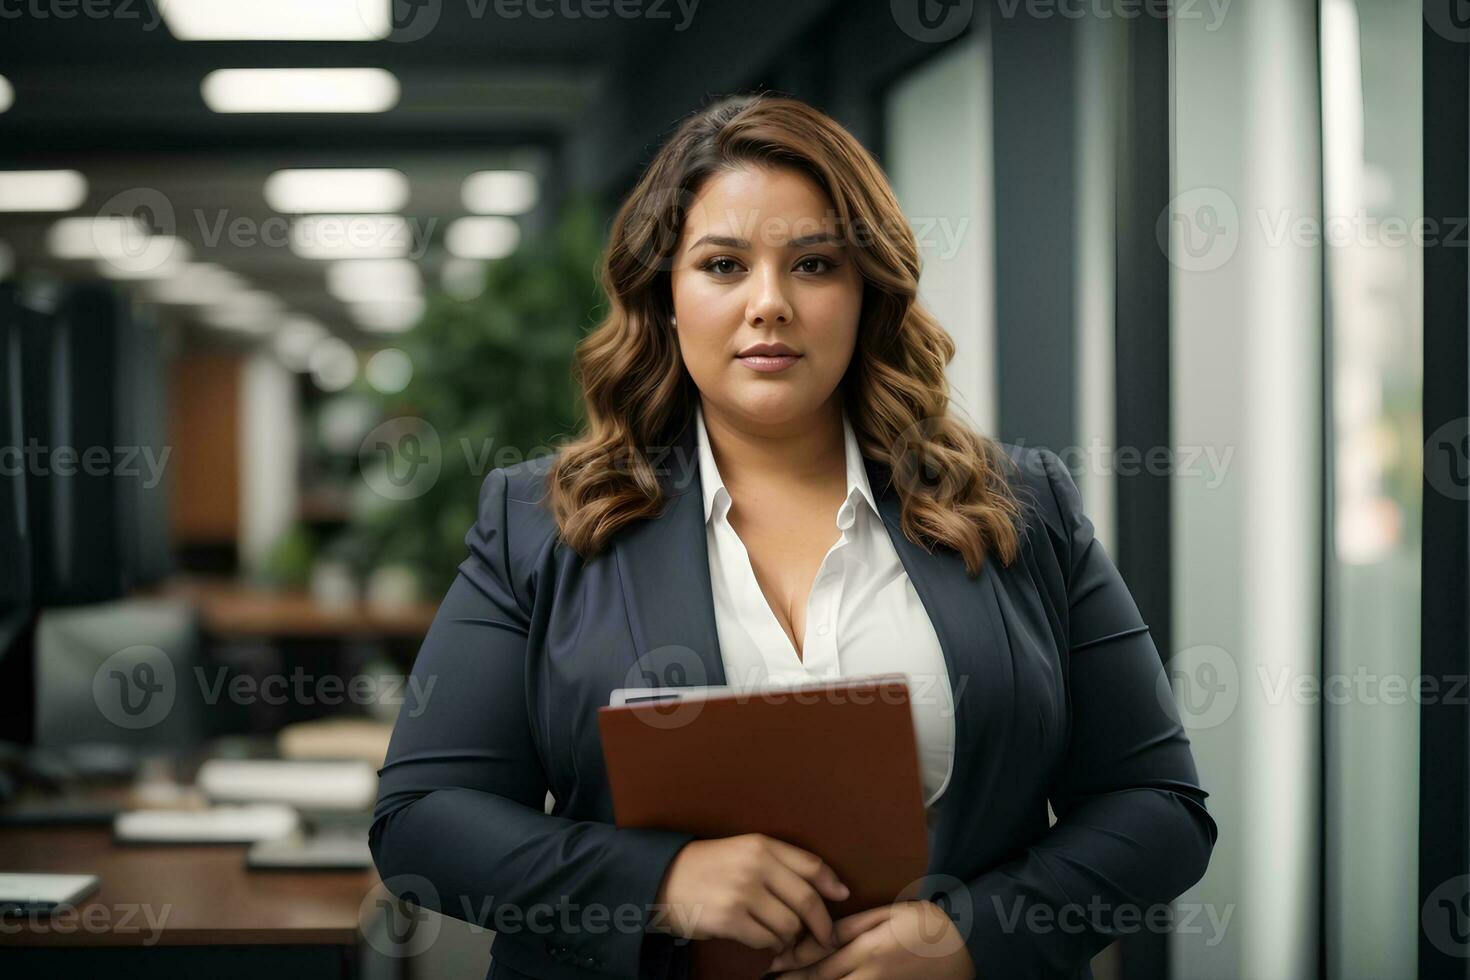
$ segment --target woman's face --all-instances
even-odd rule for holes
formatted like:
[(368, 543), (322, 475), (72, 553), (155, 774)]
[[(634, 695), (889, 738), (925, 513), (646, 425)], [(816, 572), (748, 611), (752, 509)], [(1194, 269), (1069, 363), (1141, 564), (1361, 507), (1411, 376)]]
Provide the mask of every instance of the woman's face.
[[(749, 430), (783, 433), (806, 421), (832, 397), (849, 364), (855, 346), (862, 296), (862, 279), (846, 247), (839, 241), (832, 205), (819, 185), (797, 170), (750, 167), (711, 176), (690, 206), (672, 268), (672, 291), (677, 334), (685, 366), (700, 391), (708, 412), (718, 412)], [(782, 345), (788, 356), (759, 356), (759, 345)]]

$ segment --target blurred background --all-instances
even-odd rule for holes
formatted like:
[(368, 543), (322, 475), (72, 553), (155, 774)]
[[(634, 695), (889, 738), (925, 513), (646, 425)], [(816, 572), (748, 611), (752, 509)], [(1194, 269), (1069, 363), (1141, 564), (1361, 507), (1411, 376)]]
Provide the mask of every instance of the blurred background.
[[(955, 339), (954, 403), (983, 433), (1060, 453), (1152, 629), (1222, 831), (1208, 875), (1154, 926), (1134, 922), (1093, 964), (1100, 977), (1465, 977), (1470, 959), (1470, 730), (1466, 707), (1470, 468), (1466, 220), (1470, 174), (1470, 29), (1457, 4), (1398, 0), (892, 0), (0, 0), (0, 871), (99, 873), (97, 927), (28, 929), (0, 938), (0, 965), (114, 971), (123, 956), (157, 974), (257, 975), (267, 968), (358, 976), (484, 976), (491, 934), (451, 919), (402, 917), (365, 860), (366, 808), (395, 713), (420, 706), (402, 680), (459, 560), (485, 473), (550, 451), (580, 423), (570, 352), (605, 309), (595, 272), (612, 214), (665, 136), (713, 96), (765, 88), (807, 100), (852, 130), (887, 172), (924, 252), (922, 297)], [(126, 908), (176, 917), (151, 945), (121, 926)], [(168, 823), (175, 812), (237, 817), (235, 824)]]

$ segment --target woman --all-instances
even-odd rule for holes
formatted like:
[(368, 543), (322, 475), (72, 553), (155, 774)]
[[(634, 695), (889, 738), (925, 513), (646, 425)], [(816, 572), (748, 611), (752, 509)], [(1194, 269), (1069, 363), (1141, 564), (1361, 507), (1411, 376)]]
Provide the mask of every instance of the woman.
[[(614, 220), (603, 274), (612, 312), (577, 350), (589, 424), (552, 459), (490, 472), (465, 559), (413, 668), (435, 692), (419, 712), (401, 714), (383, 770), (371, 844), (385, 883), (423, 905), (496, 929), (492, 977), (673, 977), (687, 973), (688, 939), (729, 938), (772, 953), (771, 969), (789, 978), (1087, 977), (1089, 957), (1201, 877), (1217, 834), (1147, 628), (1082, 509), (1076, 485), (1052, 452), (994, 444), (950, 417), (944, 371), (954, 344), (915, 300), (920, 268), (916, 244), (880, 169), (854, 138), (826, 116), (794, 100), (759, 96), (721, 101), (687, 120), (654, 159)], [(648, 684), (763, 684), (893, 671), (909, 673), (930, 824), (931, 864), (922, 897), (832, 921), (825, 904), (848, 893), (818, 855), (760, 835), (697, 841), (685, 832), (615, 829), (595, 717), (613, 689)]]

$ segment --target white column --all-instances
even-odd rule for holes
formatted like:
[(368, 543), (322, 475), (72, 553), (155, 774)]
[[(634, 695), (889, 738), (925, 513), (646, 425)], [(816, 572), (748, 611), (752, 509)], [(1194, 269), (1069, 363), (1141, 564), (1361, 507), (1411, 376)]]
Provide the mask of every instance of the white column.
[(255, 353), (244, 364), (241, 383), (240, 444), (241, 513), (239, 548), (242, 567), (248, 571), (257, 569), (279, 537), (292, 526), (298, 512), (299, 424), (297, 377), (268, 353)]
[(983, 434), (994, 435), (997, 424), (995, 323), (993, 183), (989, 49), (979, 30), (938, 56), (927, 61), (891, 89), (884, 108), (887, 137), (885, 164), (891, 184), (919, 240), (923, 264), (919, 298), (955, 340), (956, 353), (948, 372), (956, 412)]
[(1294, 978), (1316, 974), (1319, 704), (1279, 685), (1316, 676), (1319, 666), (1321, 246), (1275, 240), (1282, 221), (1320, 224), (1320, 162), (1315, 3), (1308, 0), (1232, 4), (1225, 17), (1172, 20), (1175, 150), (1171, 213), (1173, 428), (1180, 453), (1209, 452), (1174, 478), (1175, 658), (1170, 669), (1221, 835), (1208, 876), (1180, 901), (1230, 918), (1222, 934), (1211, 928), (1173, 937), (1173, 967), (1180, 977)]

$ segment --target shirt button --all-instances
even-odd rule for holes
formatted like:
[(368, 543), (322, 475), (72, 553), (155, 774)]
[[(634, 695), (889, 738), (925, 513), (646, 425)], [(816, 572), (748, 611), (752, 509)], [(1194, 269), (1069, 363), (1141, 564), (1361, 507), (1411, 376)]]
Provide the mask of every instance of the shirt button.
[(828, 634), (830, 630), (829, 626), (826, 624), (821, 624), (818, 628), (818, 634), (824, 636)]

